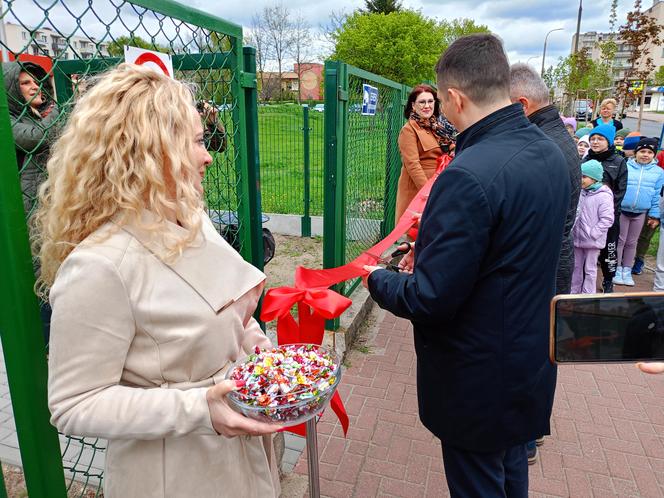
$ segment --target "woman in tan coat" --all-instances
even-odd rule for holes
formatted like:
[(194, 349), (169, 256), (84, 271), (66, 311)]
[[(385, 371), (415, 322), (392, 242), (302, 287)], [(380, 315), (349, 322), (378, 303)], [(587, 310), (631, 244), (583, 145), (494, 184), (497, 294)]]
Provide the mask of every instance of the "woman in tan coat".
[(123, 64), (103, 77), (77, 103), (64, 132), (55, 145), (48, 166), (49, 178), (40, 190), (40, 208), (34, 220), (42, 265), (40, 291), (48, 292), (53, 309), (49, 364), (48, 395), (53, 424), (64, 434), (108, 438), (104, 489), (106, 498), (250, 497), (276, 497), (279, 493), (270, 435), (278, 428), (245, 418), (229, 408), (224, 395), (237, 386), (223, 378), (231, 363), (257, 346), (271, 345), (252, 316), (266, 277), (243, 259), (218, 235), (203, 209), (202, 178), (212, 159), (205, 149), (203, 128), (188, 87), (144, 67)]
[(422, 84), (413, 88), (407, 101), (404, 112), (404, 117), (408, 120), (401, 130), (398, 140), (402, 161), (402, 168), (398, 186), (395, 219), (398, 220), (405, 211), (408, 205), (425, 183), (435, 173), (438, 158), (444, 153), (449, 153), (453, 147), (454, 129), (446, 120), (439, 120), (440, 113), (436, 90), (429, 85)]

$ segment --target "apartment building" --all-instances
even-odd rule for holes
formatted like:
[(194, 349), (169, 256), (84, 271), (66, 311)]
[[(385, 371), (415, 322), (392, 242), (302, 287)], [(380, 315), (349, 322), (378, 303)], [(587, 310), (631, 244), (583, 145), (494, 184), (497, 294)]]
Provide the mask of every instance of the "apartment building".
[[(587, 49), (592, 60), (599, 61), (601, 57), (601, 53), (598, 44), (609, 39), (613, 38), (617, 45), (617, 50), (614, 58), (613, 69), (614, 82), (618, 82), (624, 77), (626, 72), (630, 67), (628, 60), (631, 55), (631, 48), (622, 41), (616, 34), (591, 31), (591, 32), (580, 33), (578, 46), (579, 50), (583, 49)], [(654, 0), (651, 6), (643, 12), (655, 18), (660, 25), (664, 25), (664, 0)], [(664, 46), (653, 46), (649, 48), (649, 54), (657, 68), (664, 65)], [(572, 38), (571, 50), (570, 53), (574, 50), (576, 39), (576, 33)]]
[(61, 59), (86, 59), (101, 55), (108, 56), (107, 48), (108, 42), (99, 43), (94, 38), (85, 36), (71, 36), (68, 40), (57, 32), (48, 27), (44, 27), (34, 30), (13, 22), (5, 21), (6, 46), (9, 51), (15, 53), (25, 53), (31, 55), (38, 55)]

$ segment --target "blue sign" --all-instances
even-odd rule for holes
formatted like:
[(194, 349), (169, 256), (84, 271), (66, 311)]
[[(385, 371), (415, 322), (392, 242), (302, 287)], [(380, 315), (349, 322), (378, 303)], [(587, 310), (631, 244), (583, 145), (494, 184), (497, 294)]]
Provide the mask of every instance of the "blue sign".
[(361, 114), (371, 116), (375, 115), (377, 105), (378, 97), (378, 90), (377, 88), (367, 84), (363, 84), (363, 97), (362, 110)]

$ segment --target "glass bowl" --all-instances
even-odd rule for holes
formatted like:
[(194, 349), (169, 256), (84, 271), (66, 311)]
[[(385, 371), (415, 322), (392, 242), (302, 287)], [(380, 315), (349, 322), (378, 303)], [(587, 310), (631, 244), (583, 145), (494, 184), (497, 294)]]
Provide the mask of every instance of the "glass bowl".
[[(291, 344), (273, 347), (269, 351), (282, 351), (286, 348), (303, 348), (308, 351), (314, 351), (329, 358), (331, 363), (329, 370), (331, 374), (328, 378), (332, 382), (327, 382), (323, 379), (314, 385), (300, 388), (296, 387), (287, 394), (276, 394), (279, 384), (270, 384), (260, 388), (248, 382), (246, 387), (237, 391), (231, 391), (227, 396), (229, 404), (234, 410), (249, 418), (264, 422), (285, 425), (295, 425), (305, 422), (322, 412), (336, 390), (341, 376), (341, 364), (336, 354), (324, 347), (312, 344)], [(248, 365), (255, 360), (258, 355), (254, 353), (239, 360), (227, 371), (226, 378), (232, 380), (247, 379), (250, 374), (240, 372), (240, 368)], [(266, 398), (267, 389), (271, 387), (276, 392)], [(269, 399), (269, 404), (261, 406), (258, 399), (262, 396), (264, 402)], [(259, 352), (264, 353), (265, 349)]]

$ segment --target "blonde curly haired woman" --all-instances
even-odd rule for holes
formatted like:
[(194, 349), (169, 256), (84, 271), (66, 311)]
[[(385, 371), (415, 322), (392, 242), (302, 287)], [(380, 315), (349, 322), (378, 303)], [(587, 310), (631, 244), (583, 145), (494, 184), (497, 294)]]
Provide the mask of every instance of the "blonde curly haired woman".
[(265, 275), (244, 261), (217, 233), (203, 209), (202, 180), (211, 159), (205, 148), (201, 120), (195, 108), (192, 91), (183, 84), (145, 68), (123, 64), (103, 76), (77, 103), (48, 163), (48, 179), (40, 190), (40, 208), (35, 218), (35, 237), (41, 260), (40, 292), (49, 294), (53, 310), (48, 387), (52, 423), (63, 433), (108, 438), (104, 494), (107, 498), (156, 497), (278, 496), (279, 490), (270, 435), (277, 428), (241, 417), (226, 404), (225, 395), (236, 386), (223, 378), (230, 363), (256, 346), (271, 345), (252, 316), (264, 284)]

